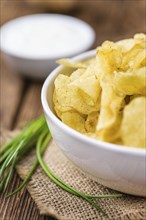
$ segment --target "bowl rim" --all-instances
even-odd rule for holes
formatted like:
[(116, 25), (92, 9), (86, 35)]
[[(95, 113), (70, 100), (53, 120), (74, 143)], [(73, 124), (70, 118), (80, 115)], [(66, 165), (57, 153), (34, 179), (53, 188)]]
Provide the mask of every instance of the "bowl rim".
[(46, 18), (53, 17), (53, 16), (59, 19), (61, 18), (62, 19), (64, 18), (77, 23), (80, 25), (81, 25), (86, 28), (86, 29), (89, 34), (90, 41), (89, 41), (78, 50), (64, 54), (58, 56), (56, 55), (37, 55), (39, 56), (26, 55), (19, 53), (15, 53), (15, 51), (13, 51), (1, 44), (0, 47), (1, 51), (2, 51), (6, 54), (7, 54), (16, 58), (24, 59), (37, 60), (52, 60), (61, 58), (62, 56), (67, 57), (72, 57), (80, 53), (82, 53), (90, 49), (93, 44), (94, 43), (96, 38), (96, 34), (92, 26), (86, 22), (78, 18), (68, 15), (56, 13), (36, 13), (34, 14), (30, 14), (18, 17), (8, 21), (1, 26), (0, 29), (2, 35), (2, 31), (5, 31), (5, 29), (9, 29), (12, 25), (16, 23), (21, 22), (26, 19), (26, 20), (30, 18), (35, 19), (35, 17), (44, 17)]
[[(49, 106), (47, 99), (47, 95), (48, 87), (54, 78), (55, 77), (56, 77), (63, 67), (63, 65), (60, 65), (60, 66), (56, 68), (49, 74), (44, 83), (42, 88), (41, 95), (41, 99), (43, 108), (46, 115), (50, 117), (54, 122), (61, 130), (74, 138), (78, 139), (82, 141), (95, 146), (99, 148), (103, 148), (104, 150), (113, 151), (119, 153), (132, 155), (143, 156), (145, 157), (146, 155), (146, 149), (142, 149), (134, 147), (119, 145), (111, 143), (98, 140), (91, 137), (89, 137), (71, 128), (62, 122), (52, 111)], [(95, 55), (96, 51), (95, 49), (83, 53), (72, 58), (73, 61), (78, 61), (86, 59), (91, 58)]]

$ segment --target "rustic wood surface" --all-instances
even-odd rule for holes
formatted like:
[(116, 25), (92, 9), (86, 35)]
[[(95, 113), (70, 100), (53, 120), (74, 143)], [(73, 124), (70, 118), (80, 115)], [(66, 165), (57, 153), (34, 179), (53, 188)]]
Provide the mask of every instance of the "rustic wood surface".
[[(146, 32), (145, 15), (146, 6), (145, 0), (116, 0), (118, 1), (110, 0), (106, 0), (102, 1), (98, 0), (92, 0), (76, 1), (72, 7), (66, 7), (66, 1), (62, 1), (63, 6), (57, 8), (57, 0), (55, 1), (55, 6), (51, 5), (49, 0), (47, 5), (37, 4), (42, 1), (25, 0), (19, 1), (11, 1), (1, 0), (1, 18), (0, 23), (2, 24), (11, 19), (17, 17), (28, 14), (47, 12), (62, 12), (82, 19), (90, 24), (96, 30), (97, 38), (94, 47), (96, 46), (106, 39), (117, 40), (126, 37), (131, 37), (134, 33), (141, 32)], [(37, 82), (25, 78), (13, 70), (7, 64), (1, 54), (1, 101), (0, 106), (1, 128), (4, 129), (12, 130), (20, 126), (31, 119), (36, 117), (42, 113), (42, 109), (40, 99), (40, 95), (42, 84), (42, 82)], [(53, 218), (41, 215), (26, 189), (23, 190), (11, 198), (6, 198), (2, 193), (0, 196), (0, 220), (45, 220)], [(7, 191), (12, 191), (19, 185), (21, 181), (17, 174), (15, 172), (11, 183)]]

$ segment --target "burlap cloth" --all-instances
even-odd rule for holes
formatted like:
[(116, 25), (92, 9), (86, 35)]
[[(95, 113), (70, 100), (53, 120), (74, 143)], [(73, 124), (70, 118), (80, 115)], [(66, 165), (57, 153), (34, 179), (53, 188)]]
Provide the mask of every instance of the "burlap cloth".
[[(37, 205), (40, 211), (40, 213), (54, 216), (58, 219), (63, 220), (95, 220), (110, 219), (114, 220), (119, 219), (146, 220), (146, 199), (139, 197), (125, 195), (121, 198), (107, 199), (103, 199), (97, 200), (98, 204), (103, 207), (107, 214), (109, 218), (106, 218), (100, 214), (85, 201), (64, 191), (58, 187), (48, 178), (40, 167), (38, 167), (30, 182), (28, 183), (27, 188), (33, 199)], [(92, 194), (110, 194), (114, 191), (103, 186), (92, 180), (74, 166), (63, 154), (53, 141), (51, 141), (44, 155), (44, 159), (48, 166), (63, 180), (67, 183), (79, 190), (85, 193)], [(33, 162), (35, 158), (35, 151), (32, 151), (17, 167), (17, 171), (21, 178), (24, 179), (30, 169)]]

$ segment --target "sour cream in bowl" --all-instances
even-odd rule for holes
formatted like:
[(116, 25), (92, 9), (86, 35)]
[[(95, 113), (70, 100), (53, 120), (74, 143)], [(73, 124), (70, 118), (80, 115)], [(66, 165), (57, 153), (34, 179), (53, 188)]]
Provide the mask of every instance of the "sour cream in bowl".
[(95, 33), (93, 29), (86, 23), (76, 18), (69, 16), (57, 14), (35, 14), (14, 19), (8, 22), (1, 27), (1, 50), (4, 52), (6, 59), (11, 66), (18, 72), (25, 74), (26, 76), (43, 79), (57, 66), (56, 60), (65, 57), (71, 57), (87, 50), (91, 47), (95, 39)]

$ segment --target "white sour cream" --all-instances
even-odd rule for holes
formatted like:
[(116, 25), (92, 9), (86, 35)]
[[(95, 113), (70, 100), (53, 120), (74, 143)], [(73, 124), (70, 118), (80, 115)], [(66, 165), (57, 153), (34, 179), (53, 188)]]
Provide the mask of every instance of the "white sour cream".
[(95, 38), (95, 34), (93, 30), (89, 25), (82, 21), (78, 19), (68, 16), (56, 14), (36, 14), (38, 15), (33, 15), (21, 17), (13, 20), (4, 25), (1, 29), (1, 48), (11, 54), (22, 57), (37, 58), (42, 58), (67, 57), (72, 56), (78, 53), (80, 53), (90, 48), (93, 43)]

